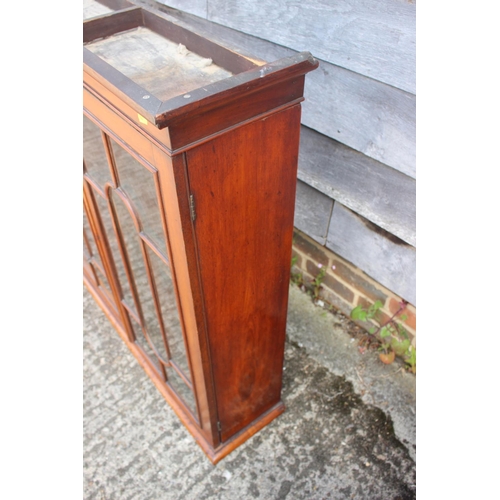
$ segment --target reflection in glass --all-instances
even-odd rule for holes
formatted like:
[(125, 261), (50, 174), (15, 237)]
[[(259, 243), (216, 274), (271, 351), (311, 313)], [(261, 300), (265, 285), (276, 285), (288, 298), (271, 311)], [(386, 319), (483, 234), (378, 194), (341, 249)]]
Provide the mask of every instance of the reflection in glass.
[(106, 293), (110, 302), (114, 303), (113, 297), (111, 291), (110, 291), (107, 279), (98, 266), (93, 266), (94, 271), (97, 278), (99, 287)]
[(117, 274), (121, 289), (122, 297), (133, 312), (136, 312), (129, 284), (126, 275), (117, 240), (113, 227), (112, 220), (109, 210), (107, 201), (100, 196), (99, 193), (94, 190), (94, 196), (108, 242)]
[(137, 324), (133, 318), (130, 318), (130, 322), (132, 326), (136, 340), (136, 344), (138, 344), (151, 362), (158, 373), (163, 380), (164, 378), (163, 371), (160, 362), (152, 349), (146, 339), (143, 333), (139, 324)]
[(104, 270), (100, 256), (97, 250), (97, 246), (84, 209), (83, 212), (83, 241), (84, 245), (83, 249), (85, 258), (92, 269), (94, 278), (97, 280), (97, 284), (107, 293), (108, 297), (111, 297), (110, 287), (107, 279), (104, 274)]
[(83, 215), (84, 251), (85, 256), (88, 261), (93, 257), (100, 262), (100, 257), (96, 250), (96, 246), (87, 216), (84, 209)]
[(83, 120), (83, 155), (87, 172), (96, 183), (102, 190), (107, 182), (111, 182), (111, 177), (106, 155), (100, 129), (88, 118), (84, 115)]
[(171, 387), (181, 398), (186, 405), (191, 411), (196, 416), (196, 405), (194, 395), (191, 389), (186, 385), (182, 379), (176, 372), (173, 368), (167, 366), (167, 382)]
[[(101, 191), (95, 188), (88, 182), (107, 242), (117, 279), (122, 301), (130, 312), (127, 314), (138, 345), (151, 362), (162, 379), (167, 375), (167, 383), (179, 396), (195, 416), (196, 406), (193, 391), (189, 386), (191, 382), (189, 366), (179, 313), (177, 306), (174, 282), (167, 256), (167, 244), (156, 186), (156, 171), (143, 165), (110, 138), (113, 149), (109, 156), (114, 159), (109, 166), (105, 149), (100, 130), (93, 122), (84, 117), (84, 162), (88, 175)], [(96, 242), (90, 229), (89, 221), (84, 217), (85, 240), (87, 260), (92, 265), (99, 286), (107, 291), (107, 295), (111, 298), (110, 287), (103, 273), (102, 263), (99, 259)], [(117, 180), (118, 187), (112, 182), (111, 170)], [(171, 361), (182, 373), (181, 377), (171, 365)]]
[(135, 228), (132, 217), (124, 203), (114, 191), (112, 197), (113, 205), (116, 211), (120, 231), (123, 238), (126, 251), (137, 293), (140, 310), (141, 309), (147, 333), (152, 344), (158, 355), (164, 362), (168, 361), (167, 353), (156, 311), (153, 296), (151, 292), (150, 286), (141, 248), (141, 241)]
[(169, 268), (153, 251), (148, 248), (147, 250), (148, 256), (156, 284), (163, 321), (172, 358), (181, 370), (186, 378), (190, 380), (189, 373), (189, 369), (180, 320), (177, 307), (174, 286)]
[(120, 188), (125, 192), (132, 203), (140, 218), (143, 232), (148, 235), (162, 253), (166, 255), (164, 234), (153, 173), (149, 171), (122, 148), (113, 141), (111, 141), (118, 175)]

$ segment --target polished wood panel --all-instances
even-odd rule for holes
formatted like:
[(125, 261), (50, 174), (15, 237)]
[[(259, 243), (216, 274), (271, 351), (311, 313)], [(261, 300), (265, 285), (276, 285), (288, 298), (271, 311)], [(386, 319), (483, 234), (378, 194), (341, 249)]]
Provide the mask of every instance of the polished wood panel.
[(229, 98), (214, 108), (202, 108), (199, 112), (183, 116), (171, 123), (169, 130), (169, 146), (174, 153), (179, 152), (194, 146), (198, 142), (237, 126), (239, 126), (244, 122), (259, 118), (260, 115), (278, 111), (282, 106), (289, 106), (291, 102), (298, 103), (303, 100), (304, 75), (290, 80), (280, 81), (274, 85), (252, 92), (246, 93), (239, 98)]
[(187, 119), (199, 114), (225, 105), (231, 101), (281, 83), (285, 92), (287, 87), (286, 82), (290, 83), (294, 82), (307, 73), (317, 68), (319, 63), (306, 51), (289, 58), (285, 58), (245, 72), (235, 75), (231, 78), (219, 81), (193, 91), (186, 96), (179, 96), (163, 102), (158, 110), (155, 123), (161, 128), (175, 123), (180, 119)]
[(281, 384), (293, 223), (300, 120), (300, 106), (295, 106), (235, 130), (186, 153), (190, 188), (196, 204), (195, 227), (209, 338), (222, 440), (227, 439), (280, 401)]

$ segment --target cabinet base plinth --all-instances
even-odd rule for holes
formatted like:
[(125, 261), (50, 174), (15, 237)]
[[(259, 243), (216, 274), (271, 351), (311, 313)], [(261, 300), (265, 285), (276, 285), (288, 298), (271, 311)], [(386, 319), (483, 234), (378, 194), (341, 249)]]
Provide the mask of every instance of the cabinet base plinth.
[(285, 411), (285, 406), (282, 401), (281, 401), (262, 415), (251, 424), (239, 432), (227, 441), (213, 451), (208, 452), (204, 450), (210, 460), (215, 464), (225, 457), (234, 450), (280, 415)]

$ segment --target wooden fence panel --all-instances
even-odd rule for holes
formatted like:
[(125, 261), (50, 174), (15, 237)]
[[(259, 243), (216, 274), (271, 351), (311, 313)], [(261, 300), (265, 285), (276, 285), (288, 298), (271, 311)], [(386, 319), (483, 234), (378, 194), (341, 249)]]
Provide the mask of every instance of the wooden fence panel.
[(416, 5), (412, 0), (380, 0), (375, 3), (370, 0), (346, 0), (339, 2), (326, 0), (313, 2), (265, 0), (208, 0), (208, 19), (215, 22), (298, 51), (314, 49), (315, 55), (324, 60), (409, 92), (415, 93), (415, 73)]
[(328, 235), (327, 247), (361, 269), (368, 275), (412, 304), (416, 306), (416, 253), (415, 248), (388, 234), (344, 207), (339, 203), (335, 203)]
[(333, 65), (320, 61), (319, 68), (307, 76), (306, 81), (302, 123), (354, 149), (411, 177), (416, 178), (416, 99), (414, 95)]
[(208, 11), (207, 6), (207, 0), (188, 0), (190, 1), (182, 0), (158, 0), (162, 3), (167, 5), (173, 8), (181, 10), (200, 17), (206, 19)]
[(416, 184), (415, 180), (387, 166), (382, 164), (306, 127), (302, 127), (299, 157), (299, 179), (332, 198), (386, 230), (414, 246), (416, 245)]
[(295, 207), (294, 226), (322, 245), (326, 245), (326, 241), (330, 219), (333, 207), (333, 200), (302, 181), (298, 180)]
[[(302, 120), (303, 124), (346, 145), (415, 179), (415, 159), (416, 111), (415, 96), (403, 91), (324, 61), (320, 61), (320, 67), (315, 71), (307, 75)], [(173, 20), (195, 28), (202, 34), (220, 43), (227, 44), (231, 49), (248, 56), (255, 56), (267, 62), (293, 55), (296, 51), (199, 18), (174, 11), (170, 11)], [(318, 57), (316, 47), (311, 44), (304, 47)]]

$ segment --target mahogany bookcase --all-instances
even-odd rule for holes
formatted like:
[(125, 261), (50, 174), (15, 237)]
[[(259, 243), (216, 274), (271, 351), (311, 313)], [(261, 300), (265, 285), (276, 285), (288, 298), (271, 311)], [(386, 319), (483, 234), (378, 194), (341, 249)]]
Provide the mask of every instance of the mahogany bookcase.
[(307, 51), (272, 63), (245, 57), (171, 21), (153, 7), (115, 0), (94, 3), (98, 14), (84, 20), (83, 76), (84, 148), (84, 283), (125, 343), (211, 461), (217, 462), (284, 411), (281, 392), (301, 112), (305, 75), (319, 64)]

